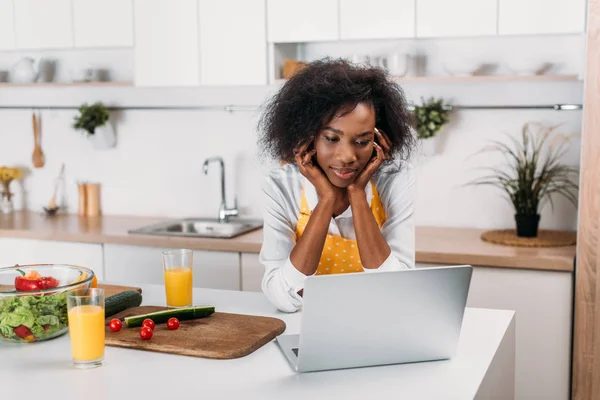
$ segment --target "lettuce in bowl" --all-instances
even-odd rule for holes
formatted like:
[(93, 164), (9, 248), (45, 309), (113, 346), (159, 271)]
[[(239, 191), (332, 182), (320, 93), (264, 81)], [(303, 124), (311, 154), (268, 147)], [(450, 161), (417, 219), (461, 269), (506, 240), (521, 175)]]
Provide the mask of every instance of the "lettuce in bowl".
[[(95, 276), (92, 270), (84, 267), (60, 264), (38, 264), (34, 265), (23, 265), (12, 267), (0, 268), (0, 341), (24, 343), (41, 341), (51, 339), (68, 332), (67, 293), (75, 291), (82, 295), (87, 292)], [(20, 271), (30, 271), (31, 269), (37, 271), (43, 276), (50, 276), (58, 280), (58, 286), (50, 289), (35, 291), (17, 291), (14, 284), (15, 278), (21, 276)]]

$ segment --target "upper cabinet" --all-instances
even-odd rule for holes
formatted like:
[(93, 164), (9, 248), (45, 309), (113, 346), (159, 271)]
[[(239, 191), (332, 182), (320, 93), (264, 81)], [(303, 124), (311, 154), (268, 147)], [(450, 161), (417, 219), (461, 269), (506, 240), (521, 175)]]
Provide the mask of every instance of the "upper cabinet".
[(16, 0), (14, 3), (14, 18), (16, 38), (16, 47), (20, 49), (43, 49), (68, 48), (73, 46), (72, 15), (71, 0)]
[(371, 0), (367, 3), (363, 0), (340, 0), (339, 5), (340, 39), (345, 39), (349, 40), (358, 39), (376, 39), (399, 38), (407, 38), (415, 36), (415, 0)]
[(497, 0), (417, 0), (416, 20), (417, 28), (417, 37), (459, 37), (497, 35)]
[(0, 0), (0, 50), (11, 50), (15, 48), (16, 45), (15, 36), (14, 15), (13, 0)]
[(516, 34), (545, 34), (576, 33), (585, 31), (586, 0), (499, 0), (499, 33), (507, 35)]
[(134, 0), (134, 19), (135, 45), (134, 49), (135, 77), (135, 84), (139, 86), (194, 86), (199, 84), (198, 0)]
[(339, 27), (338, 0), (267, 0), (267, 18), (268, 38), (269, 42), (286, 42), (290, 43), (324, 41), (333, 41), (339, 39)]
[(74, 43), (76, 47), (133, 47), (133, 17), (132, 0), (73, 0), (73, 17)]
[(199, 31), (200, 53), (200, 84), (205, 85), (263, 85), (267, 83), (267, 49), (265, 9), (266, 5), (265, 0), (199, 0)]

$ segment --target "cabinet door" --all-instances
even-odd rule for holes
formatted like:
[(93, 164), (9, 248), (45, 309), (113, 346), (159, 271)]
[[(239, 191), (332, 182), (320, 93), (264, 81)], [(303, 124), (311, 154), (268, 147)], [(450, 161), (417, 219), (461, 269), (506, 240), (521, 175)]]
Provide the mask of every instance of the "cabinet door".
[(132, 0), (73, 0), (73, 13), (74, 43), (75, 47), (129, 47), (133, 46), (133, 17)]
[(362, 0), (340, 0), (340, 39), (378, 39), (415, 37), (415, 0), (372, 0), (366, 3)]
[[(164, 285), (162, 254), (163, 248), (152, 247), (105, 244), (104, 249), (106, 272), (106, 281), (113, 283), (127, 285), (150, 284)], [(203, 251), (194, 251), (193, 283), (194, 287), (231, 290), (240, 290), (240, 272), (239, 253), (229, 252)]]
[(78, 265), (92, 269), (100, 281), (104, 280), (102, 245), (98, 244), (69, 242), (50, 241), (12, 238), (0, 238), (0, 267), (10, 266), (17, 264), (32, 264), (45, 263)]
[(134, 49), (135, 75), (135, 83), (139, 86), (195, 86), (199, 84), (198, 11), (197, 0), (135, 0), (134, 7), (134, 19), (135, 45)]
[(417, 37), (453, 37), (466, 36), (495, 35), (497, 32), (497, 0), (417, 0)]
[(241, 263), (242, 289), (243, 291), (262, 292), (261, 284), (265, 269), (263, 265), (259, 262), (259, 254), (255, 253), (241, 253)]
[(201, 85), (263, 85), (267, 83), (267, 46), (266, 39), (265, 0), (199, 0), (200, 77)]
[(339, 36), (338, 11), (338, 0), (306, 0), (302, 1), (292, 0), (267, 0), (267, 16), (268, 36), (269, 42), (305, 42), (338, 40)]
[(73, 46), (72, 16), (71, 7), (71, 0), (15, 0), (14, 5), (15, 27), (17, 48), (24, 49), (68, 48)]
[(568, 33), (585, 32), (586, 0), (499, 0), (499, 33), (508, 35), (513, 34), (547, 34)]
[(16, 45), (15, 38), (14, 13), (13, 0), (0, 0), (0, 50), (10, 50), (14, 49)]
[[(474, 266), (467, 302), (467, 307), (516, 310), (515, 399), (569, 399), (569, 374), (572, 314), (571, 309), (573, 295), (572, 286), (573, 274), (566, 272), (544, 271)], [(417, 268), (441, 266), (436, 264), (427, 264), (417, 263)]]

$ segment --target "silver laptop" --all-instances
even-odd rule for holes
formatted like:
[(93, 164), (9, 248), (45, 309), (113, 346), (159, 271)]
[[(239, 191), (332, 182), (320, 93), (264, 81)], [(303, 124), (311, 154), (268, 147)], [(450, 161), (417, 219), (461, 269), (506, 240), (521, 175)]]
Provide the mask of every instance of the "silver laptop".
[(299, 372), (303, 372), (450, 359), (455, 354), (471, 279), (472, 269), (470, 265), (444, 267), (424, 268), (401, 271), (310, 276), (305, 281), (301, 329), (299, 335), (284, 334), (277, 337), (276, 341), (294, 369)]

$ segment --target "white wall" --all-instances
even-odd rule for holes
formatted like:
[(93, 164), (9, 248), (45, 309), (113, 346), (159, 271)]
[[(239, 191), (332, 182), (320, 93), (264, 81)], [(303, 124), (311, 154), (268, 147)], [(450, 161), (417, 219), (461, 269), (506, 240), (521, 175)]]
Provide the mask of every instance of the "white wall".
[[(43, 110), (43, 147), (46, 157), (46, 167), (34, 170), (31, 164), (33, 145), (30, 110), (0, 110), (0, 165), (25, 165), (30, 171), (22, 187), (14, 186), (16, 207), (38, 210), (51, 198), (54, 180), (62, 162), (66, 163), (66, 200), (70, 212), (76, 212), (77, 202), (76, 180), (94, 180), (102, 183), (102, 206), (106, 214), (178, 216), (216, 216), (220, 197), (218, 172), (214, 168), (207, 177), (202, 174), (202, 162), (207, 156), (222, 155), (226, 161), (229, 202), (233, 202), (233, 192), (237, 193), (242, 215), (261, 216), (260, 179), (269, 166), (260, 164), (256, 158), (256, 112), (192, 111), (129, 111), (113, 114), (119, 143), (116, 149), (96, 152), (88, 141), (70, 128), (75, 111)], [(579, 133), (581, 122), (581, 111), (518, 110), (457, 111), (442, 135), (441, 154), (431, 158), (417, 158), (419, 177), (416, 204), (416, 221), (420, 225), (474, 227), (485, 228), (510, 227), (514, 224), (511, 207), (496, 189), (461, 185), (474, 177), (474, 167), (496, 164), (497, 158), (467, 158), (486, 145), (488, 140), (501, 138), (504, 133), (518, 136), (522, 124), (532, 120), (563, 124), (560, 133)], [(403, 85), (409, 100), (418, 102), (421, 96), (440, 96), (456, 104), (528, 104), (582, 103), (582, 82), (500, 83), (414, 83)], [(102, 99), (109, 104), (118, 104), (123, 89), (103, 90), (100, 96), (90, 89), (9, 89), (0, 86), (0, 105), (62, 102), (79, 104), (84, 99)], [(272, 88), (185, 89), (184, 97), (205, 104), (259, 104)], [(566, 202), (557, 200), (555, 212), (546, 206), (542, 215), (541, 227), (572, 229), (576, 227), (576, 210)], [(564, 52), (562, 72), (581, 72), (581, 60), (575, 57), (583, 52), (578, 36), (552, 39), (558, 53)], [(472, 48), (489, 55), (492, 51), (483, 52), (483, 42), (473, 40), (470, 47), (463, 41), (426, 42), (433, 61), (439, 53), (452, 54), (453, 48)], [(129, 80), (131, 71), (129, 54), (120, 49), (111, 57), (114, 76)], [(156, 91), (138, 88), (135, 93), (138, 102), (160, 103), (167, 93), (169, 98), (183, 92), (179, 89)], [(91, 51), (85, 60), (70, 58), (70, 65), (63, 65), (61, 75), (71, 66), (98, 62), (100, 52)], [(0, 53), (0, 70), (9, 68), (25, 52)], [(509, 52), (510, 45), (517, 48), (516, 53), (524, 55), (533, 42), (521, 48), (514, 40), (495, 47), (498, 53)], [(577, 165), (579, 161), (579, 141), (575, 140), (565, 161)], [(306, 57), (316, 56), (327, 47), (303, 48)], [(362, 41), (352, 48), (339, 45), (345, 55), (365, 45)], [(550, 54), (551, 43), (545, 42), (539, 55)], [(432, 61), (433, 73), (441, 64)]]

